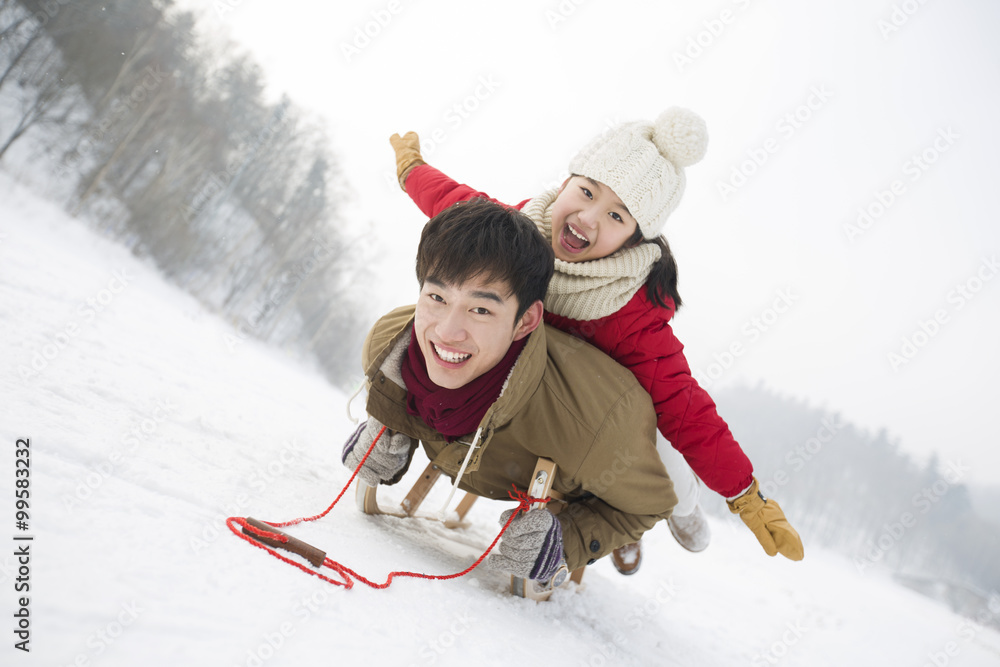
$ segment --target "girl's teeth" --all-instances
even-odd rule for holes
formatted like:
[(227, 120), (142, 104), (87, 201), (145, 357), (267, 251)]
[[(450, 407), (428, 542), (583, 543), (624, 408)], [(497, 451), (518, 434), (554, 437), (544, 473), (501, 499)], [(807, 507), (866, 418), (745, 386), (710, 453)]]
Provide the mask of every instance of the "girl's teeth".
[(457, 363), (463, 361), (471, 356), (471, 354), (460, 354), (448, 352), (435, 345), (434, 344), (434, 349), (441, 358), (448, 362)]
[(587, 242), (589, 242), (589, 240), (576, 231), (572, 226), (569, 226), (569, 231), (575, 236), (582, 241)]

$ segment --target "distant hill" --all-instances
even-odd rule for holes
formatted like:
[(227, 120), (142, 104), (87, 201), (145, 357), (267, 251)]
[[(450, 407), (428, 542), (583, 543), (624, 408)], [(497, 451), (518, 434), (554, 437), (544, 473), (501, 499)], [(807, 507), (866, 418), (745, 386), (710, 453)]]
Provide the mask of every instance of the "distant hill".
[[(964, 481), (969, 470), (942, 451), (925, 464), (917, 464), (884, 429), (873, 433), (850, 424), (839, 415), (778, 394), (760, 385), (754, 388), (742, 386), (714, 392), (719, 411), (751, 459), (764, 494), (776, 498), (807, 544), (822, 544), (848, 555), (861, 573), (874, 569), (888, 569), (897, 579), (922, 592), (939, 597), (969, 616), (986, 607), (1000, 590), (1000, 487), (970, 489)], [(710, 513), (727, 514), (725, 505), (713, 494), (702, 503)], [(994, 626), (1000, 625), (1000, 614), (991, 613), (989, 618)]]

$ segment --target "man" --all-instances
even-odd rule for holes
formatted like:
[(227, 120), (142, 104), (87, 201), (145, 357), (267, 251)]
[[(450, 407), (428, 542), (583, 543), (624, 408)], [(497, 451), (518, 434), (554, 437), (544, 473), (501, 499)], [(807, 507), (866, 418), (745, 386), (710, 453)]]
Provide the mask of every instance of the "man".
[(627, 370), (591, 346), (542, 323), (542, 303), (553, 268), (552, 248), (523, 213), (483, 200), (471, 200), (445, 210), (426, 223), (415, 262), (420, 291), (417, 305), (395, 310), (378, 321), (364, 342), (363, 363), (369, 384), (368, 421), (344, 446), (344, 464), (354, 469), (384, 423), (387, 428), (360, 473), (369, 484), (396, 483), (404, 474), (419, 439), (428, 457), (465, 490), (487, 498), (505, 499), (512, 484), (525, 491), (539, 456), (552, 459), (557, 466), (553, 487), (565, 500), (556, 516), (547, 509), (534, 509), (516, 518), (488, 563), (493, 568), (529, 579), (548, 580), (563, 560), (571, 571), (638, 539), (660, 520), (667, 519), (678, 499), (655, 448), (655, 415), (649, 396)]

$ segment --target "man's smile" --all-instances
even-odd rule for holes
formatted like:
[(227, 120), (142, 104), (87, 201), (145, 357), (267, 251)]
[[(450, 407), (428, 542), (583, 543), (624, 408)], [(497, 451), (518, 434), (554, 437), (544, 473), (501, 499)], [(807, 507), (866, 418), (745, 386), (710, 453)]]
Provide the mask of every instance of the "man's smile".
[(432, 341), (431, 344), (437, 358), (445, 362), (449, 365), (457, 366), (471, 358), (472, 354), (470, 353), (461, 353), (447, 350), (436, 343)]

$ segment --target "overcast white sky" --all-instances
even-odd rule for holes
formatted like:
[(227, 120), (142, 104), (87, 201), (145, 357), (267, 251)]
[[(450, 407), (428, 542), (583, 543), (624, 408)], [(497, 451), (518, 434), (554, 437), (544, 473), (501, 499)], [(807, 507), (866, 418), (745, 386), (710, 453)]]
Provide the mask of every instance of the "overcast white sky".
[[(707, 158), (688, 170), (688, 192), (665, 229), (679, 263), (684, 307), (673, 322), (691, 363), (711, 391), (732, 382), (758, 383), (835, 411), (865, 428), (884, 427), (921, 458), (933, 450), (974, 467), (968, 482), (1000, 482), (1000, 450), (997, 434), (1000, 304), (1000, 234), (994, 201), (1000, 93), (1000, 6), (985, 0), (782, 3), (758, 1), (678, 2), (516, 0), (485, 5), (454, 0), (406, 0), (330, 3), (301, 0), (217, 0), (202, 20), (207, 32), (230, 35), (253, 52), (268, 74), (275, 95), (285, 90), (302, 106), (327, 119), (353, 199), (346, 208), (353, 226), (367, 229), (380, 274), (373, 298), (373, 314), (416, 298), (412, 261), (423, 217), (396, 185), (389, 134), (414, 129), (428, 140), (437, 129), (440, 141), (425, 152), (432, 165), (503, 200), (517, 203), (562, 178), (568, 160), (590, 137), (616, 121), (653, 117), (668, 105), (684, 105), (705, 116), (711, 138)], [(878, 209), (879, 192), (887, 205), (879, 218), (850, 238), (844, 226), (856, 224), (859, 207)], [(728, 197), (719, 191), (751, 153), (762, 161)], [(893, 368), (889, 353), (904, 354), (904, 337), (920, 346), (908, 362)], [(730, 360), (723, 355), (735, 342), (742, 352)], [(912, 159), (925, 154), (930, 163), (920, 167)]]

